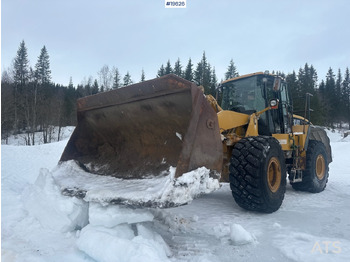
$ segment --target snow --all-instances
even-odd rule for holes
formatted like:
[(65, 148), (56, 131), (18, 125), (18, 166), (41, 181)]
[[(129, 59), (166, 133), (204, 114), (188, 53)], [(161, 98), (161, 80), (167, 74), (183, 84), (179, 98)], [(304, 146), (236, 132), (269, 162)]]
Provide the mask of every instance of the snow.
[[(139, 180), (124, 180), (119, 178), (96, 175), (83, 171), (74, 160), (61, 163), (53, 172), (55, 180), (62, 190), (66, 190), (74, 195), (78, 192), (81, 194), (85, 194), (84, 199), (88, 202), (97, 202), (105, 205), (111, 202), (117, 202), (132, 206), (147, 206), (158, 207), (179, 206), (190, 202), (200, 194), (207, 193), (217, 190), (220, 186), (218, 181), (210, 177), (210, 171), (204, 167), (198, 169), (187, 173), (176, 179), (175, 178), (175, 168), (171, 167), (169, 171), (159, 176), (151, 178)], [(174, 200), (169, 203), (169, 199)]]
[[(207, 177), (207, 170), (199, 169), (174, 183), (170, 178), (174, 170), (170, 170), (167, 176), (154, 178), (143, 185), (128, 185), (140, 188), (138, 200), (147, 201), (146, 195), (152, 194), (161, 201), (169, 193), (178, 196), (178, 201), (190, 201), (189, 204), (171, 208), (136, 208), (132, 206), (111, 205), (107, 202), (114, 197), (112, 181), (106, 181), (110, 187), (93, 190), (94, 177), (84, 177), (85, 173), (76, 167), (73, 161), (58, 167), (57, 163), (68, 140), (55, 143), (28, 147), (22, 146), (2, 145), (1, 154), (2, 167), (1, 171), (2, 195), (1, 209), (2, 245), (1, 256), (3, 261), (66, 261), (70, 262), (81, 261), (193, 261), (197, 262), (232, 261), (348, 261), (350, 256), (350, 165), (349, 156), (350, 136), (344, 138), (342, 132), (328, 130), (332, 148), (333, 161), (330, 165), (330, 177), (325, 191), (317, 194), (294, 191), (290, 185), (287, 186), (285, 199), (280, 209), (271, 215), (245, 211), (237, 206), (232, 197), (228, 183), (223, 183), (220, 188)], [(87, 181), (87, 193), (84, 199), (65, 196), (60, 193), (62, 186), (70, 183), (68, 174), (77, 174), (83, 185), (83, 178)], [(196, 186), (193, 192), (182, 191), (176, 185), (181, 183), (191, 183)], [(202, 195), (206, 190), (215, 192)], [(125, 188), (125, 194), (130, 189)]]
[(241, 245), (248, 244), (254, 242), (255, 238), (255, 236), (247, 231), (239, 224), (232, 224), (230, 227), (230, 238), (234, 246), (235, 245)]

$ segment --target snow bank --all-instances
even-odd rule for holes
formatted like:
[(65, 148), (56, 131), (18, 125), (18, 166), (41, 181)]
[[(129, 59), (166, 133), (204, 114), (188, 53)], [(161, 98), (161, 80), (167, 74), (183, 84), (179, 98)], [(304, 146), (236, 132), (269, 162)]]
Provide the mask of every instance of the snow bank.
[[(22, 202), (29, 215), (39, 221), (42, 227), (56, 232), (76, 235), (76, 248), (95, 260), (100, 262), (117, 261), (125, 261), (129, 262), (143, 261), (147, 262), (168, 261), (168, 257), (172, 255), (171, 250), (161, 236), (148, 227), (152, 227), (154, 216), (150, 210), (146, 209), (132, 209), (124, 206), (112, 205), (104, 206), (98, 203), (89, 203), (75, 197), (71, 197), (63, 196), (53, 177), (51, 172), (44, 168), (40, 170), (39, 175), (34, 184), (27, 186), (22, 194)], [(15, 258), (13, 253), (3, 250), (3, 255), (10, 261)]]
[(204, 193), (209, 193), (220, 188), (219, 180), (210, 177), (210, 171), (204, 167), (198, 169), (187, 173), (176, 179), (175, 178), (175, 168), (171, 167), (169, 172), (152, 178), (134, 180), (130, 179), (126, 180), (112, 177), (96, 175), (83, 171), (75, 161), (68, 161), (59, 165), (54, 171), (54, 177), (61, 189), (61, 190), (68, 189), (68, 192), (76, 192), (85, 195), (84, 199), (88, 202), (95, 202), (103, 204), (114, 203), (120, 203), (126, 205), (136, 206), (163, 207), (179, 206), (190, 202), (196, 197)]
[(90, 203), (89, 216), (90, 220), (90, 224), (83, 228), (77, 241), (78, 248), (97, 261), (105, 262), (114, 261), (136, 262), (141, 261), (149, 262), (158, 261), (168, 261), (168, 257), (171, 253), (170, 249), (161, 236), (141, 223), (153, 220), (153, 216), (148, 210), (133, 210), (125, 207), (113, 206), (103, 206), (99, 204)]
[(87, 223), (88, 204), (80, 199), (62, 196), (60, 189), (56, 185), (51, 173), (48, 169), (43, 168), (34, 184), (28, 186), (24, 191), (22, 195), (22, 200), (25, 208), (29, 213), (29, 214), (38, 219), (41, 225), (52, 230), (63, 232), (67, 232), (84, 227)]

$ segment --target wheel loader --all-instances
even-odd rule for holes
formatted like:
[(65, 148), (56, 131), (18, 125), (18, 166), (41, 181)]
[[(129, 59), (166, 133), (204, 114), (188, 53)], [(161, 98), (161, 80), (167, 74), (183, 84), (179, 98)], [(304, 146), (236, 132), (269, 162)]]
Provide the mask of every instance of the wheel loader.
[(295, 190), (307, 191), (315, 193), (323, 191), (328, 179), (329, 164), (332, 160), (330, 143), (326, 133), (322, 128), (312, 125), (307, 119), (293, 114), (292, 100), (285, 81), (282, 77), (263, 72), (259, 72), (233, 78), (222, 82), (217, 89), (221, 104), (211, 95), (204, 95), (202, 89), (195, 84), (172, 74), (118, 89), (78, 99), (77, 104), (77, 117), (78, 123), (59, 161), (75, 160), (86, 172), (126, 179), (144, 179), (160, 175), (171, 166), (176, 167), (175, 178), (179, 178), (185, 173), (203, 166), (210, 170), (213, 178), (230, 184), (233, 196), (237, 204), (244, 209), (268, 213), (278, 210), (282, 203), (286, 188), (286, 175)]

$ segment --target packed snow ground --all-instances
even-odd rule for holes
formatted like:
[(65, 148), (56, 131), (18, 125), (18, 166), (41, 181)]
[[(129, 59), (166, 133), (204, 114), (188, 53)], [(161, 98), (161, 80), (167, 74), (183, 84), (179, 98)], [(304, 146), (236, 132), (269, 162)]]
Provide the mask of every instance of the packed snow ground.
[(330, 176), (326, 190), (318, 194), (296, 192), (288, 185), (284, 201), (280, 209), (272, 214), (263, 214), (245, 211), (237, 206), (232, 197), (228, 184), (223, 184), (219, 190), (193, 200), (190, 204), (174, 208), (162, 209), (149, 208), (135, 209), (114, 205), (104, 205), (100, 203), (88, 203), (83, 200), (62, 195), (54, 177), (56, 166), (67, 140), (55, 143), (30, 147), (3, 145), (1, 151), (2, 166), (1, 171), (1, 204), (2, 210), (1, 219), (2, 261), (72, 261), (194, 261), (350, 261), (350, 136), (344, 139), (339, 132), (328, 132), (333, 150), (333, 161), (330, 165)]

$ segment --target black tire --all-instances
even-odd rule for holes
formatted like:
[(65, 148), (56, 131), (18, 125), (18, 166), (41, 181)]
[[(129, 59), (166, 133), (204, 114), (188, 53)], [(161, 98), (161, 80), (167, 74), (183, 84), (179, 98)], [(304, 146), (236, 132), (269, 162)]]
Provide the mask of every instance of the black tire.
[(291, 183), (292, 187), (296, 190), (301, 191), (307, 191), (313, 193), (318, 193), (324, 190), (328, 181), (329, 171), (329, 165), (325, 146), (322, 142), (315, 140), (310, 140), (308, 146), (306, 154), (306, 168), (304, 172), (303, 170), (302, 182)]
[(256, 137), (250, 137), (241, 139), (235, 146), (233, 150), (230, 165), (230, 185), (234, 199), (239, 206), (245, 209), (267, 213), (272, 213), (279, 209), (283, 201), (286, 188), (286, 166), (283, 152), (279, 143), (275, 138), (267, 136), (260, 136)]

